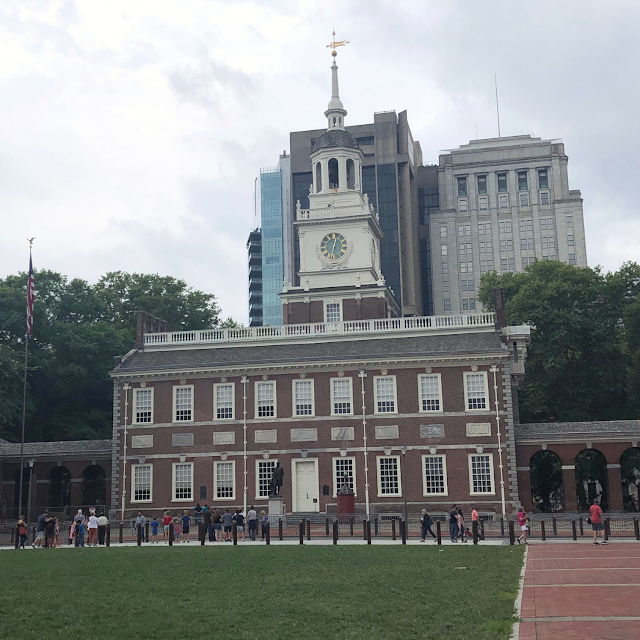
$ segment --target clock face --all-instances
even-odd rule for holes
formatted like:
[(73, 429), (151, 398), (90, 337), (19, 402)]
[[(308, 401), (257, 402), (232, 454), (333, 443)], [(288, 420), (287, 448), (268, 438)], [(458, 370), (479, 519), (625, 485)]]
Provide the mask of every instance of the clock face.
[(323, 238), (320, 244), (320, 249), (322, 254), (326, 259), (335, 260), (342, 258), (346, 254), (348, 246), (345, 238), (340, 233), (330, 233)]

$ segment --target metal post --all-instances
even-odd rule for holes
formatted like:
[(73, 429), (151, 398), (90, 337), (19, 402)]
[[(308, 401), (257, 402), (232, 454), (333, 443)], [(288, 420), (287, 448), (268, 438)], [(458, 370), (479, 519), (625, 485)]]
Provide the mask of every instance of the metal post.
[(638, 518), (637, 517), (633, 519), (634, 527), (634, 531), (636, 540), (640, 540), (640, 526)]
[(541, 537), (542, 541), (546, 541), (546, 533), (545, 522), (543, 519), (540, 524), (541, 524)]
[(473, 544), (477, 546), (479, 538), (478, 531), (478, 523), (477, 519), (472, 521), (472, 526)]
[(379, 528), (378, 517), (377, 515), (374, 519), (374, 535), (377, 536), (379, 535)]
[(515, 542), (515, 535), (514, 524), (513, 520), (509, 520), (508, 524), (509, 536), (509, 544), (514, 546)]
[(401, 519), (400, 522), (400, 532), (402, 540), (402, 545), (406, 545), (407, 540), (406, 533), (406, 525), (405, 521)]
[(201, 546), (204, 546), (205, 544), (206, 533), (205, 528), (204, 521), (200, 521), (199, 525), (198, 526), (198, 531), (199, 539)]
[(610, 536), (610, 518), (606, 518), (604, 524), (604, 538), (607, 542)]
[(325, 521), (325, 532), (326, 536), (329, 536), (330, 534), (330, 525), (329, 518), (326, 518)]
[[(402, 449), (402, 489), (404, 505), (404, 514), (405, 528), (408, 523), (408, 507), (407, 503), (406, 482), (406, 460), (407, 446), (405, 445)], [(377, 528), (377, 521), (376, 523), (376, 530)], [(377, 536), (377, 529), (376, 534)]]
[(350, 536), (353, 536), (354, 534), (354, 518), (355, 517), (351, 516), (349, 521), (350, 531)]
[(237, 545), (237, 524), (235, 520), (232, 523), (232, 532), (233, 546)]
[(279, 534), (279, 540), (282, 541), (283, 539), (283, 523), (282, 518), (279, 518), (278, 526)]
[(270, 525), (269, 521), (267, 521), (266, 528), (266, 545), (270, 545), (271, 543), (270, 529)]
[(584, 536), (583, 518), (582, 515), (579, 519), (579, 526), (580, 536)]
[(144, 541), (148, 543), (149, 541), (149, 531), (150, 525), (148, 521), (146, 521), (145, 528), (145, 532)]
[(504, 517), (501, 517), (500, 520), (500, 533), (501, 537), (503, 537), (505, 536)]
[(503, 461), (501, 440), (500, 421), (497, 378), (498, 367), (494, 364), (490, 369), (493, 374), (494, 382), (494, 388), (496, 419), (498, 444), (499, 464), (502, 513), (504, 518), (506, 514), (505, 485), (504, 478)]
[(306, 530), (307, 540), (310, 541), (311, 541), (311, 522), (312, 521), (308, 520), (306, 522)]
[(365, 379), (367, 375), (366, 371), (363, 369), (359, 371), (358, 376), (361, 380), (362, 414), (363, 432), (364, 471), (365, 473), (365, 493), (366, 515), (367, 519), (369, 519), (370, 513), (369, 488), (368, 469), (367, 431), (366, 426), (366, 414), (365, 391)]
[(441, 524), (440, 520), (436, 520), (436, 537), (437, 545), (441, 545), (442, 544), (441, 533)]
[(303, 518), (299, 523), (299, 544), (302, 545), (304, 544), (304, 534), (305, 522)]
[(338, 521), (336, 518), (333, 523), (333, 545), (336, 545), (338, 541), (339, 534), (338, 525)]
[(371, 545), (371, 522), (369, 519), (367, 522), (367, 544), (370, 545)]
[[(14, 543), (15, 542), (15, 547), (13, 548), (18, 549), (19, 547), (19, 527), (17, 523), (15, 529), (12, 529), (12, 541), (10, 542)], [(13, 539), (15, 533), (15, 541)]]
[(557, 520), (556, 516), (553, 516), (552, 519), (552, 527), (553, 535), (556, 536), (558, 535), (557, 530)]
[(484, 520), (482, 519), (480, 519), (480, 538), (483, 542), (485, 539), (485, 533)]
[[(18, 516), (22, 515), (23, 486), (24, 472), (24, 452), (25, 436), (26, 414), (27, 373), (28, 369), (28, 352), (29, 334), (25, 333), (25, 348), (24, 371), (23, 394), (22, 421), (20, 456), (20, 476)], [(30, 248), (30, 266), (31, 264), (31, 246)], [(45, 543), (46, 541), (46, 534), (45, 536)]]
[(577, 534), (576, 521), (574, 520), (572, 520), (572, 537), (574, 541), (577, 541)]
[[(29, 480), (28, 491), (26, 525), (28, 530), (30, 522), (30, 517), (32, 497), (32, 480), (33, 472), (34, 458), (29, 461)], [(17, 515), (22, 515), (21, 513)]]
[(247, 496), (248, 492), (247, 481), (247, 456), (248, 458), (247, 449), (247, 390), (248, 376), (241, 376), (241, 382), (243, 385), (243, 450), (244, 472), (243, 504), (243, 513), (247, 514)]
[(392, 540), (396, 540), (396, 521), (394, 518), (392, 521)]
[(169, 525), (169, 535), (168, 542), (169, 546), (172, 546), (174, 541), (174, 526), (172, 521)]
[(363, 519), (363, 539), (366, 540), (366, 535), (367, 519)]
[(106, 526), (107, 527), (106, 532), (106, 546), (110, 548), (111, 540), (111, 526), (109, 522)]
[(119, 544), (122, 544), (123, 542), (123, 532), (124, 524), (125, 523), (121, 522), (119, 524)]
[(137, 546), (141, 546), (142, 540), (142, 526), (139, 522), (136, 527), (137, 529)]

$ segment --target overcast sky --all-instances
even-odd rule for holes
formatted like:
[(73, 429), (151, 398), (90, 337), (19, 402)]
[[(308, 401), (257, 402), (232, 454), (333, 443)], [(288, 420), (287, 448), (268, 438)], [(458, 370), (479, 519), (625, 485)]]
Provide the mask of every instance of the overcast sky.
[(321, 2), (286, 0), (236, 1), (90, 0), (2, 0), (0, 8), (0, 278), (28, 267), (28, 237), (35, 236), (33, 265), (94, 282), (110, 269), (181, 276), (192, 286), (217, 295), (224, 314), (247, 323), (246, 239), (253, 224), (253, 182), (261, 167), (275, 165), (291, 131), (324, 127), (323, 113), (330, 96), (331, 32), (334, 22), (338, 38), (351, 41), (339, 54), (341, 96), (348, 112), (347, 124), (371, 123), (374, 111), (407, 109), (413, 137), (421, 143), (425, 163), (437, 162), (438, 152), (471, 140), (496, 135), (493, 75), (498, 75), (502, 135), (524, 134), (563, 139), (568, 156), (570, 187), (583, 191), (589, 265), (615, 270), (626, 260), (640, 261), (640, 216), (637, 202), (639, 135), (640, 2), (636, 0), (538, 0), (526, 3), (509, 0), (349, 0)]

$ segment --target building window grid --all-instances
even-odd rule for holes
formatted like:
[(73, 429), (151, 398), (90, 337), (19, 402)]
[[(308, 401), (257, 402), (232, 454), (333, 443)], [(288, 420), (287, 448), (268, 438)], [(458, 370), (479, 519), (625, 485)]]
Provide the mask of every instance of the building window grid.
[(466, 177), (458, 177), (457, 180), (458, 192), (458, 196), (467, 196), (467, 181)]
[(423, 455), (424, 485), (424, 495), (447, 495), (446, 467), (445, 458), (441, 455)]
[(542, 189), (547, 189), (549, 188), (548, 177), (548, 173), (546, 169), (541, 169), (543, 170), (538, 170), (538, 176), (539, 188)]
[(491, 223), (489, 222), (485, 222), (483, 223), (479, 223), (478, 226), (478, 234), (481, 235), (491, 235)]
[(396, 455), (389, 457), (378, 457), (378, 471), (379, 495), (400, 495), (400, 480), (399, 459)]
[(257, 407), (257, 417), (275, 417), (275, 382), (257, 382), (256, 385)]
[(485, 372), (477, 373), (471, 373), (465, 372), (466, 410), (471, 411), (485, 410), (488, 408), (487, 403), (487, 376)]
[(355, 472), (355, 458), (334, 458), (334, 497), (343, 485), (346, 478), (349, 487), (355, 494), (355, 489), (356, 489), (354, 480)]
[(471, 494), (490, 494), (494, 493), (493, 483), (492, 462), (490, 454), (481, 454), (475, 455), (471, 454), (470, 459), (471, 483)]
[(342, 312), (341, 303), (326, 303), (326, 323), (337, 323), (342, 321)]
[(572, 253), (568, 254), (568, 261), (570, 265), (577, 265), (576, 256), (576, 254), (575, 253)]
[(500, 221), (499, 224), (499, 231), (500, 235), (513, 233), (512, 232), (512, 222), (510, 221)]
[(336, 379), (332, 379), (332, 415), (347, 415), (352, 414), (352, 378), (338, 378)]
[(268, 460), (261, 460), (257, 462), (257, 498), (268, 498), (270, 493), (270, 483), (275, 465), (276, 467), (277, 460)]
[(468, 261), (466, 262), (460, 262), (459, 267), (460, 273), (473, 273), (473, 263), (472, 261)]
[(174, 472), (174, 500), (192, 500), (193, 498), (192, 482), (193, 474), (193, 463), (178, 463), (173, 466)]
[(567, 235), (567, 246), (568, 246), (572, 247), (575, 246), (575, 242), (574, 235)]
[(230, 419), (234, 418), (234, 384), (215, 384), (215, 399), (216, 411), (215, 415), (217, 420)]
[(192, 410), (193, 390), (193, 386), (182, 386), (180, 387), (174, 387), (175, 410), (174, 415), (174, 421), (178, 422), (191, 421), (192, 419)]
[(377, 376), (375, 379), (375, 403), (376, 409), (375, 413), (396, 413), (396, 380), (395, 376)]
[(467, 236), (471, 236), (471, 225), (469, 224), (460, 224), (462, 225), (458, 225), (458, 236), (461, 237)]
[(545, 191), (541, 192), (540, 193), (540, 203), (542, 206), (546, 206), (550, 204), (549, 192)]
[(499, 208), (502, 209), (508, 209), (508, 196), (503, 194), (502, 194), (500, 195), (499, 196)]
[(488, 201), (487, 197), (479, 197), (479, 210), (484, 211), (488, 210)]
[(443, 225), (441, 225), (440, 228), (440, 237), (442, 238), (446, 238), (447, 236), (447, 226)]
[(507, 192), (507, 174), (505, 173), (498, 173), (497, 176), (498, 192)]
[(420, 412), (442, 412), (441, 376), (438, 374), (420, 374), (419, 379), (420, 407)]
[(479, 195), (483, 195), (487, 194), (487, 176), (485, 175), (481, 175), (477, 176), (477, 190)]
[(451, 303), (450, 299), (444, 299), (443, 302), (443, 310), (446, 311), (450, 311), (451, 309)]
[(573, 216), (571, 215), (566, 215), (565, 218), (565, 224), (567, 228), (572, 228), (573, 226)]
[(468, 211), (468, 202), (466, 198), (463, 198), (459, 199), (459, 210), (460, 212), (464, 212)]
[(149, 464), (133, 465), (133, 492), (132, 501), (137, 502), (152, 501), (152, 488), (151, 484), (152, 476), (152, 466)]
[(482, 274), (487, 273), (494, 270), (494, 264), (493, 259), (489, 259), (487, 260), (481, 260), (480, 263), (480, 268)]
[(441, 246), (441, 255), (443, 256), (447, 256), (448, 254), (448, 245), (444, 244), (442, 245)]
[(216, 499), (231, 499), (235, 498), (235, 461), (215, 461), (215, 493)]
[(312, 416), (314, 413), (314, 397), (313, 380), (294, 380), (294, 416)]
[(153, 389), (151, 388), (134, 389), (134, 423), (139, 424), (148, 423), (152, 423), (153, 399)]

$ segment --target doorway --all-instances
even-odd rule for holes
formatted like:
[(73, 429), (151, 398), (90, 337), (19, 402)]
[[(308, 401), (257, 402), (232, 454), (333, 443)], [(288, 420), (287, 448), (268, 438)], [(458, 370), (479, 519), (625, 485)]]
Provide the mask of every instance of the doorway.
[(293, 489), (292, 494), (293, 501), (292, 510), (295, 512), (319, 512), (319, 495), (318, 464), (317, 459), (311, 459), (309, 460), (292, 460)]

